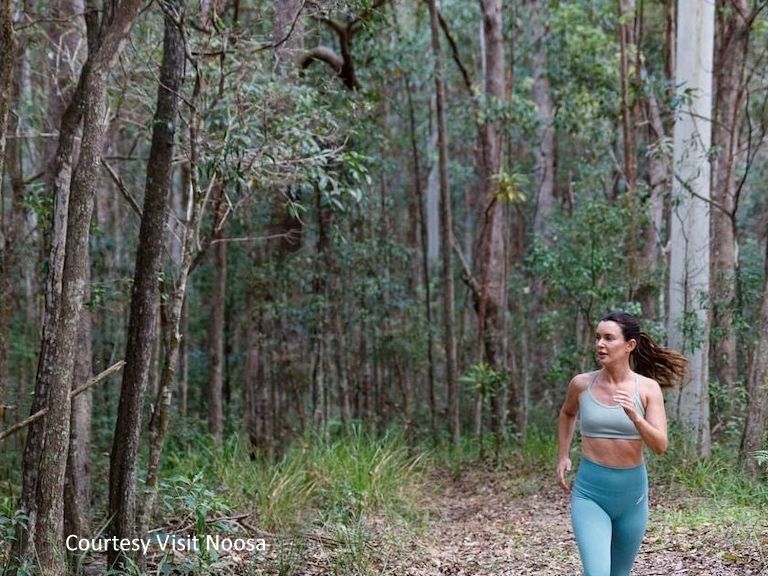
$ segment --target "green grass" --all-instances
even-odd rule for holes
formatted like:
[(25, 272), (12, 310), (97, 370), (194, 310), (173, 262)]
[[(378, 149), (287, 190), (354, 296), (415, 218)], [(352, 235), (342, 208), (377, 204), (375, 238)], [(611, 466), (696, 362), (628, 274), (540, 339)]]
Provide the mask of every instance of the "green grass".
[(407, 524), (419, 519), (416, 500), (428, 459), (426, 452), (409, 447), (400, 433), (394, 432), (378, 435), (356, 426), (347, 431), (325, 436), (311, 435), (297, 442), (277, 461), (251, 457), (246, 440), (237, 436), (231, 437), (218, 448), (205, 436), (192, 436), (170, 451), (164, 467), (161, 497), (163, 516), (173, 515), (191, 519), (198, 534), (213, 527), (205, 524), (205, 518), (228, 512), (251, 512), (251, 523), (271, 534), (279, 546), (274, 568), (277, 573), (290, 575), (300, 563), (308, 547), (313, 544), (326, 558), (335, 574), (377, 574), (385, 549), (374, 543), (373, 521), (384, 516), (387, 525)]

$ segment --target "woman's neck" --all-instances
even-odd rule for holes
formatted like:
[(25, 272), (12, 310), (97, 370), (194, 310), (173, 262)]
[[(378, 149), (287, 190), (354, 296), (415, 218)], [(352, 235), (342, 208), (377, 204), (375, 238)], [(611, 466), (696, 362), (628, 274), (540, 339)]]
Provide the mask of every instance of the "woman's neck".
[(603, 375), (603, 381), (611, 385), (617, 385), (621, 382), (628, 379), (631, 376), (632, 372), (628, 362), (625, 362), (614, 365), (606, 365), (602, 367)]

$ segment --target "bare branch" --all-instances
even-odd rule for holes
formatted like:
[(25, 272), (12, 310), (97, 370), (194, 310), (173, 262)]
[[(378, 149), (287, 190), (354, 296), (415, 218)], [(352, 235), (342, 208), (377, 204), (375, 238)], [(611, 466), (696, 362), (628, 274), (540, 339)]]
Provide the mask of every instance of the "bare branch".
[[(84, 384), (70, 391), (69, 396), (70, 401), (75, 397), (100, 382), (106, 379), (116, 372), (123, 368), (125, 361), (121, 360), (102, 372), (96, 376), (90, 379)], [(4, 431), (0, 432), (0, 442), (14, 433), (41, 418), (48, 412), (48, 408), (46, 407)]]

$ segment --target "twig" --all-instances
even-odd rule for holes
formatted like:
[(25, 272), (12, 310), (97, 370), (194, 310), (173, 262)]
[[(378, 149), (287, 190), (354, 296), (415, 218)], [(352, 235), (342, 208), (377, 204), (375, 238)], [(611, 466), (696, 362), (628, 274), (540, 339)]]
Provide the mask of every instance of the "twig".
[(141, 208), (131, 194), (120, 177), (103, 156), (101, 162), (102, 166), (105, 168), (116, 185), (133, 210), (138, 216), (141, 220), (143, 215)]
[(460, 262), (462, 270), (461, 278), (464, 282), (472, 291), (475, 298), (479, 298), (481, 293), (481, 287), (478, 281), (472, 273), (461, 249), (456, 243), (452, 234), (451, 236), (450, 243)]
[[(121, 360), (102, 372), (96, 376), (90, 379), (84, 384), (70, 391), (69, 396), (70, 400), (113, 374), (123, 368), (125, 361)], [(48, 408), (46, 407), (4, 431), (0, 433), (0, 442), (20, 429), (21, 429), (41, 418), (48, 412)]]

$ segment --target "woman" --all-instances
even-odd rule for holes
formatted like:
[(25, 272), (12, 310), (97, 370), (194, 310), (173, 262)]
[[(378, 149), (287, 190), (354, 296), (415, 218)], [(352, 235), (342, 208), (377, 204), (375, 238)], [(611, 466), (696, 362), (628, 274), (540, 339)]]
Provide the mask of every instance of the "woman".
[[(658, 345), (640, 328), (636, 318), (624, 312), (611, 312), (602, 318), (596, 329), (595, 350), (601, 370), (575, 376), (571, 381), (558, 419), (558, 451), (557, 480), (562, 489), (571, 493), (571, 515), (573, 529), (586, 576), (628, 576), (642, 540), (648, 517), (647, 476), (643, 458), (643, 443), (659, 455), (667, 449), (667, 424), (661, 387), (671, 386), (685, 375), (688, 361), (681, 354)], [(566, 481), (566, 473), (572, 469), (569, 450), (579, 415), (582, 440), (582, 455), (572, 492)]]

